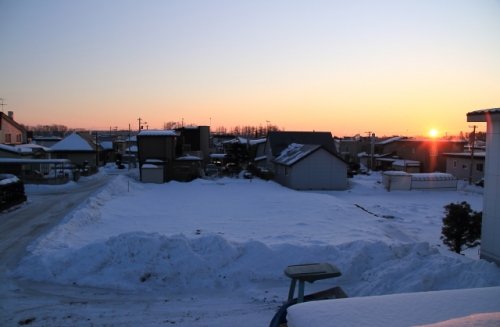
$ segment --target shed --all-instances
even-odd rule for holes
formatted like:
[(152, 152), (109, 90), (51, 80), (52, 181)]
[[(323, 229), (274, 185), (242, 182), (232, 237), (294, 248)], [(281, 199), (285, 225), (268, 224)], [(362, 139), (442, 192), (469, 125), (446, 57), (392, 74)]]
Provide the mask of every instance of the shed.
[(395, 190), (411, 190), (411, 175), (405, 172), (401, 171), (386, 171), (382, 173), (382, 182), (384, 186), (388, 191)]
[(142, 182), (147, 183), (158, 183), (160, 184), (164, 182), (163, 171), (163, 167), (161, 166), (150, 163), (146, 163), (141, 166)]
[(382, 183), (388, 191), (395, 190), (431, 189), (446, 189), (455, 190), (457, 186), (457, 180), (453, 175), (444, 173), (414, 173), (412, 174), (401, 171), (385, 171), (382, 175)]
[(321, 145), (308, 145), (292, 143), (274, 160), (275, 168), (275, 180), (279, 183), (287, 187), (298, 190), (342, 190), (346, 189), (348, 185), (347, 176), (347, 163), (330, 151), (326, 149)]

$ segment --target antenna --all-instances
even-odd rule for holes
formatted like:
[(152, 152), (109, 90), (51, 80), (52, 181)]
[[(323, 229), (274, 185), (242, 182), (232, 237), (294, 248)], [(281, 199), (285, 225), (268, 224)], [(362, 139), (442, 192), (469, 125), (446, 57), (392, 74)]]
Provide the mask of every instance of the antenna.
[(8, 105), (5, 103), (4, 102), (4, 98), (0, 98), (0, 104), (2, 113), (4, 110), (4, 106)]

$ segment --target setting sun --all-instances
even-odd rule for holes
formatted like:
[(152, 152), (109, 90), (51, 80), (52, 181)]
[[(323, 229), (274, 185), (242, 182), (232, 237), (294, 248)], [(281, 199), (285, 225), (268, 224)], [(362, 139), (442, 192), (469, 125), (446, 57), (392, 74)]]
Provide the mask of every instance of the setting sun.
[(438, 131), (437, 129), (433, 128), (431, 129), (430, 129), (428, 133), (429, 137), (434, 138), (438, 137), (439, 132)]

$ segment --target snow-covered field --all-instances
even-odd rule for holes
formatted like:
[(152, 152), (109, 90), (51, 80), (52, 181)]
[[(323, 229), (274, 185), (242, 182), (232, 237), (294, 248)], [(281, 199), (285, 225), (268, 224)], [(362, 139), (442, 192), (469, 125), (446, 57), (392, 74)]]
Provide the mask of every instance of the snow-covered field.
[[(468, 250), (465, 256), (453, 254), (443, 246), (440, 239), (444, 206), (451, 202), (468, 201), (475, 210), (482, 211), (482, 189), (461, 185), (457, 191), (386, 191), (380, 183), (380, 174), (368, 176), (355, 176), (348, 191), (302, 192), (290, 190), (273, 182), (239, 179), (196, 180), (190, 183), (143, 184), (125, 175), (117, 175), (109, 184), (74, 211), (58, 226), (31, 245), (29, 254), (12, 274), (18, 277), (41, 282), (111, 289), (164, 299), (153, 312), (129, 306), (130, 317), (149, 325), (159, 325), (166, 322), (180, 326), (236, 326), (265, 326), (287, 295), (289, 281), (282, 273), (287, 265), (315, 262), (332, 262), (344, 273), (341, 277), (306, 285), (306, 292), (339, 285), (352, 297), (409, 292), (484, 287), (500, 285), (500, 269), (493, 264), (478, 259), (477, 249)], [(99, 326), (103, 313), (82, 308), (75, 323), (91, 321)], [(122, 316), (120, 322), (127, 325), (127, 318)]]

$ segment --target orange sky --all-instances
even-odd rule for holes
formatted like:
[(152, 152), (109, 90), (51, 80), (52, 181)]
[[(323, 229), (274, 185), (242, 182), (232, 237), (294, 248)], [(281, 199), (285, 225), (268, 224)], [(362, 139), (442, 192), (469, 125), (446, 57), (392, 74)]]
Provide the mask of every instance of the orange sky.
[(57, 124), (91, 129), (136, 128), (139, 116), (146, 121), (150, 129), (161, 128), (168, 121), (227, 127), (272, 124), (287, 130), (313, 130), (330, 131), (337, 136), (364, 134), (369, 131), (382, 135), (424, 135), (433, 127), (449, 135), (470, 131), (465, 115), (469, 111), (500, 106), (500, 19), (500, 3), (495, 1), (357, 1), (353, 4), (342, 1), (258, 1), (248, 2), (218, 1), (209, 4), (202, 1), (150, 1), (143, 3), (132, 1), (28, 1), (0, 1), (0, 41), (6, 51), (0, 51), (0, 96), (6, 104), (3, 110), (14, 110), (17, 121), (24, 124)]

